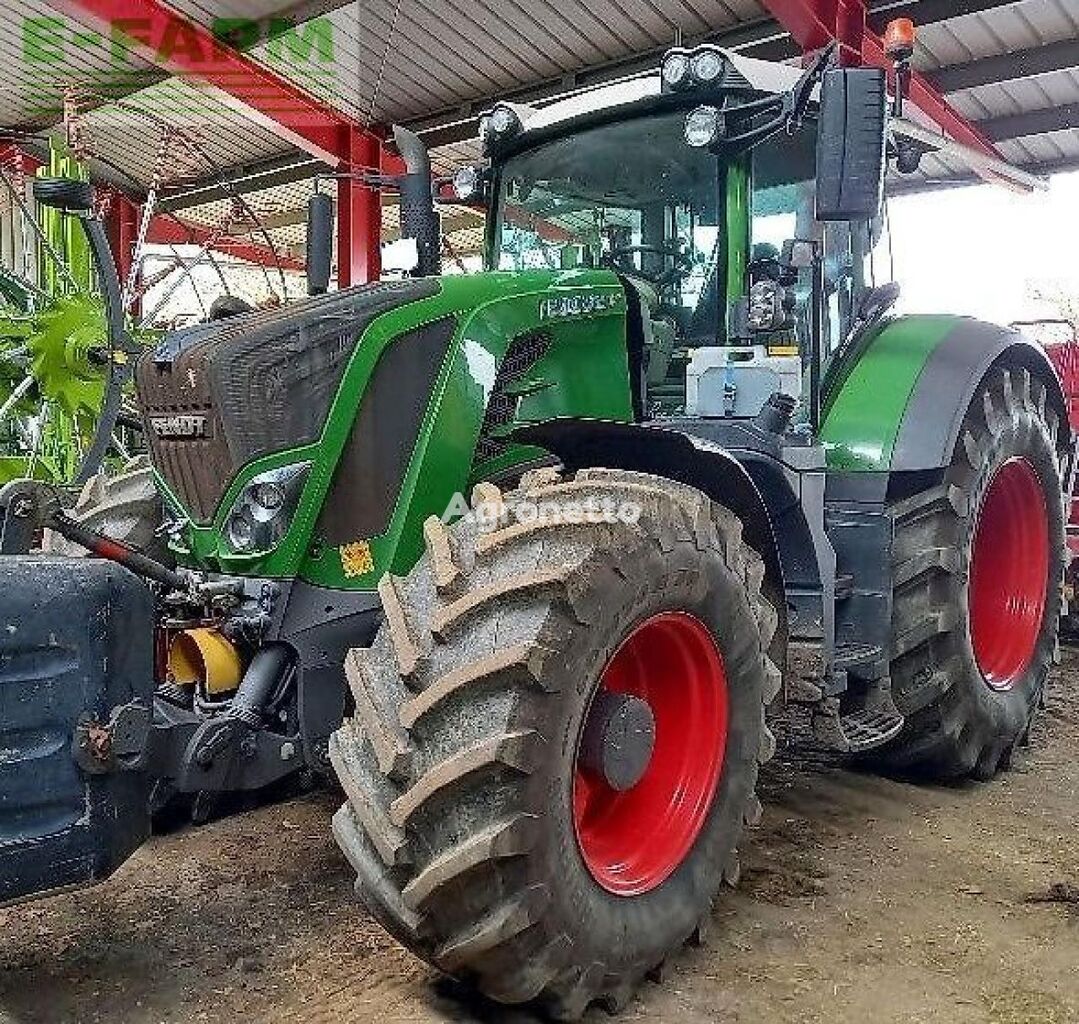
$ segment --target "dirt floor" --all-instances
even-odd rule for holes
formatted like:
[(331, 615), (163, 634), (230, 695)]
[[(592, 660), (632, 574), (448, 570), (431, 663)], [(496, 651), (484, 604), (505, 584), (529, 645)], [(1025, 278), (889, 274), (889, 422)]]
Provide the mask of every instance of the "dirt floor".
[[(786, 752), (769, 767), (764, 783), (765, 819), (745, 844), (743, 885), (720, 901), (709, 945), (682, 953), (661, 985), (648, 984), (628, 1010), (626, 1020), (777, 1022), (947, 1022), (954, 1024), (1062, 1024), (1079, 1019), (1079, 654), (1071, 652), (1058, 672), (1048, 711), (1014, 770), (995, 784), (937, 788), (885, 780)], [(317, 794), (153, 840), (114, 879), (97, 889), (0, 912), (0, 1023), (73, 1022), (343, 1022), (532, 1021), (530, 1014), (477, 1004), (401, 950), (359, 909), (351, 893), (351, 876), (327, 829), (335, 797)], [(609, 1019), (593, 1008), (589, 1021)]]

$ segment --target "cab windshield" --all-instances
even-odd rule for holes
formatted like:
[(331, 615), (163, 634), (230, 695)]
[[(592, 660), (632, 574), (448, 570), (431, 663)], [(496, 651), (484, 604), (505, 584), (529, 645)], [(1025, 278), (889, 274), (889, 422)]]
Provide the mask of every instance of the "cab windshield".
[(720, 237), (718, 160), (705, 149), (690, 148), (683, 139), (684, 110), (659, 114), (642, 116), (577, 132), (509, 158), (500, 169), (491, 267), (503, 270), (608, 268), (641, 281), (654, 292), (654, 304), (671, 310), (687, 335), (716, 334), (720, 296), (725, 292), (723, 273), (725, 247)]

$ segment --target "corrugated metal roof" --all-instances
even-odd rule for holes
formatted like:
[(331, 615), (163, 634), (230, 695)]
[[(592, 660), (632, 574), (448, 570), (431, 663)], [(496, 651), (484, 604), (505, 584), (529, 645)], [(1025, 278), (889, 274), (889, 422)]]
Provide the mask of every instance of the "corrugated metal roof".
[[(419, 116), (671, 44), (679, 33), (692, 38), (765, 16), (757, 0), (567, 0), (559, 3), (530, 0), (444, 0), (438, 5), (418, 0), (365, 0), (354, 2), (326, 16), (333, 29), (334, 63), (324, 86), (328, 96), (342, 109), (363, 121), (388, 122)], [(285, 76), (301, 83), (312, 61), (272, 60), (271, 47), (264, 43), (251, 51), (253, 57), (273, 63)]]
[(109, 104), (83, 115), (83, 134), (92, 151), (111, 162), (109, 166), (100, 168), (102, 175), (129, 189), (133, 179), (147, 188), (159, 166), (159, 150), (167, 134), (171, 139), (170, 155), (164, 163), (167, 184), (175, 184), (187, 180), (202, 180), (228, 168), (292, 152), (276, 134), (226, 105), (214, 91), (188, 79), (173, 77), (152, 86), (119, 103)]
[[(767, 17), (758, 0), (439, 0), (352, 0), (274, 42), (263, 41), (248, 51), (252, 57), (360, 120), (380, 123), (420, 118), (445, 110), (470, 118), (478, 101), (544, 82), (571, 81), (573, 75), (670, 46), (680, 34), (686, 42)], [(85, 84), (91, 105), (114, 90), (148, 86), (120, 104), (107, 104), (84, 115), (84, 132), (91, 147), (121, 169), (94, 168), (124, 185), (150, 184), (162, 131), (149, 123), (148, 115), (191, 133), (220, 172), (291, 152), (278, 136), (190, 81), (161, 80), (160, 72), (129, 52), (118, 62), (114, 43), (64, 28), (60, 63), (48, 64), (24, 45), (24, 18), (56, 18), (47, 0), (0, 0), (0, 19), (10, 30), (0, 35), (0, 125), (22, 125), (41, 117), (55, 122), (65, 82)], [(952, 18), (922, 28), (916, 63), (926, 72), (1079, 37), (1079, 0), (1020, 0), (981, 12)], [(1079, 103), (1079, 70), (1066, 69), (963, 89), (951, 96), (957, 110), (980, 122)], [(330, 10), (334, 1), (258, 0), (169, 0), (174, 6), (206, 27), (221, 18), (269, 19), (289, 10)], [(1068, 128), (1003, 140), (998, 147), (1008, 159), (1027, 165), (1079, 164), (1079, 130)], [(309, 182), (254, 194), (251, 204), (277, 221), (302, 208), (311, 189)], [(437, 148), (432, 155), (436, 173), (446, 174), (480, 156), (475, 139)], [(921, 180), (951, 180), (967, 173), (956, 161), (932, 155), (923, 162)], [(276, 225), (270, 235), (291, 247), (302, 243), (302, 222)], [(227, 204), (211, 204), (183, 214), (203, 223), (218, 223)], [(197, 159), (174, 172), (174, 181), (201, 176)], [(203, 165), (201, 178), (211, 177), (211, 168)]]
[(1071, 39), (1079, 35), (1079, 5), (1073, 0), (1021, 0), (1014, 3), (971, 14), (955, 17), (923, 27), (919, 32), (918, 65), (926, 70), (966, 62), (973, 59), (1011, 52), (1064, 39)]
[(84, 31), (80, 25), (63, 17), (44, 0), (0, 0), (0, 24), (4, 29), (0, 34), (0, 126), (42, 126), (55, 123), (62, 115), (65, 86), (78, 86), (88, 102), (132, 92), (160, 80), (164, 74), (134, 54), (118, 52), (109, 38)]
[[(930, 74), (940, 68), (1003, 55), (1014, 55), (1057, 42), (1079, 38), (1079, 0), (1024, 0), (926, 26), (920, 33), (916, 64)], [(950, 93), (948, 97), (955, 109), (974, 122), (1079, 103), (1079, 70), (1069, 68), (1022, 78), (1023, 65), (1016, 56), (1016, 73), (1007, 81), (995, 82)], [(1007, 160), (1024, 165), (1056, 165), (1064, 161), (1079, 160), (1079, 131), (1072, 129), (1024, 136), (1000, 142), (998, 147)]]

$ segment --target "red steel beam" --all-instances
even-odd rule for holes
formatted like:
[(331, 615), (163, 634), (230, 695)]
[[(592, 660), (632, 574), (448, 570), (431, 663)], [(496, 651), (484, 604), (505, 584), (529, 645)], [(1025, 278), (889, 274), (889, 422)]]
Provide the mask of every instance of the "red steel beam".
[[(381, 168), (390, 173), (400, 173), (404, 167), (399, 158), (386, 152), (379, 137), (358, 122), (216, 38), (210, 30), (189, 20), (160, 0), (48, 0), (53, 7), (110, 38), (119, 39), (145, 59), (173, 73), (193, 77), (213, 87), (224, 100), (298, 148), (339, 170)], [(378, 278), (380, 228), (378, 195), (351, 182), (341, 184), (339, 210), (339, 280), (342, 286)]]
[(125, 196), (116, 194), (111, 197), (105, 220), (105, 224), (110, 246), (113, 252), (119, 278), (121, 282), (128, 280), (139, 223), (139, 207)]
[(17, 144), (0, 144), (0, 164), (10, 169), (21, 167), (22, 172), (28, 176), (35, 175), (38, 169), (44, 165), (43, 161), (22, 149)]
[(146, 241), (152, 244), (193, 245), (202, 246), (213, 239), (212, 250), (267, 268), (301, 272), (305, 271), (305, 262), (286, 255), (275, 256), (274, 252), (267, 246), (234, 238), (220, 237), (218, 233), (207, 227), (182, 223), (171, 217), (157, 217), (152, 220)]
[[(378, 280), (381, 272), (379, 239), (381, 232), (381, 201), (378, 193), (352, 179), (340, 178), (337, 184), (337, 286), (342, 289), (362, 282)], [(369, 167), (377, 171), (382, 168), (384, 152), (369, 134), (355, 133), (350, 138), (349, 161), (352, 166)]]
[[(818, 49), (836, 39), (840, 44), (842, 62), (846, 64), (865, 64), (891, 71), (894, 65), (886, 55), (882, 39), (867, 27), (867, 11), (864, 0), (763, 0), (764, 5), (787, 30), (795, 41), (806, 51)], [(924, 76), (915, 71), (911, 78), (910, 95), (911, 101), (953, 139), (993, 158), (1000, 159), (1001, 155), (992, 144), (974, 125), (951, 106), (944, 97)]]

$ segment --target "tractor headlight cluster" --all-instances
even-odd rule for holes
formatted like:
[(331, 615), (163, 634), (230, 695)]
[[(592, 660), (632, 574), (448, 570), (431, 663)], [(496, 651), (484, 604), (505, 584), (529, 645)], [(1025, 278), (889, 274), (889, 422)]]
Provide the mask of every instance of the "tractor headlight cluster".
[(721, 49), (710, 44), (706, 44), (691, 50), (676, 48), (669, 50), (664, 57), (661, 67), (661, 76), (663, 91), (672, 91), (714, 85), (722, 81), (728, 65), (726, 56)]
[(289, 528), (309, 473), (311, 463), (302, 463), (268, 471), (253, 478), (241, 491), (225, 521), (224, 535), (227, 546), (235, 554), (250, 555), (270, 551), (283, 539)]
[(687, 115), (684, 126), (684, 137), (687, 144), (692, 147), (699, 148), (710, 146), (718, 140), (722, 134), (721, 127), (722, 121), (720, 113), (715, 107), (707, 106), (701, 106), (693, 110)]

